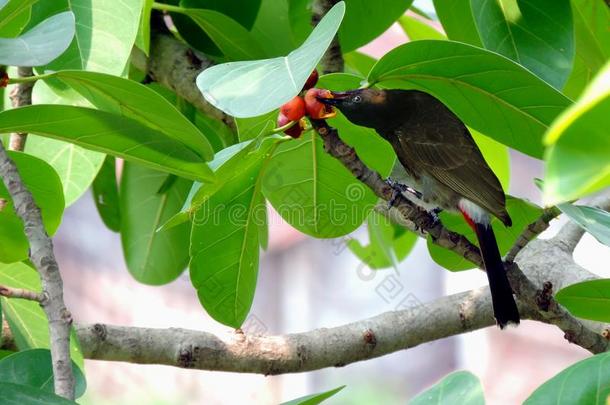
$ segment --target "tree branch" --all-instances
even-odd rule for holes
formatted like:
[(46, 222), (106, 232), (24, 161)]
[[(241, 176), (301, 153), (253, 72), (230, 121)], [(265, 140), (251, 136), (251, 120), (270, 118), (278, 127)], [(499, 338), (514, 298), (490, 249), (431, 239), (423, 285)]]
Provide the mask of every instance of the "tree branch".
[[(32, 90), (35, 83), (33, 82), (25, 82), (15, 85), (9, 96), (11, 100), (13, 108), (16, 108), (33, 104), (32, 103)], [(27, 133), (12, 133), (9, 142), (9, 149), (19, 151), (23, 151), (25, 147), (25, 143), (27, 138)], [(17, 67), (19, 77), (27, 77), (33, 75), (33, 71), (31, 67)]]
[(63, 285), (58, 265), (54, 256), (52, 242), (46, 233), (43, 223), (40, 210), (35, 203), (32, 196), (23, 183), (15, 165), (10, 159), (1, 141), (0, 144), (0, 175), (13, 201), (16, 213), (21, 218), (30, 247), (30, 260), (38, 271), (42, 282), (43, 296), (41, 305), (47, 317), (49, 326), (50, 346), (54, 377), (55, 394), (71, 399), (74, 399), (74, 379), (70, 357), (69, 344), (70, 327), (72, 322), (71, 314), (66, 308), (63, 298)]
[(19, 298), (34, 301), (41, 303), (45, 300), (44, 294), (29, 290), (17, 288), (13, 288), (8, 286), (0, 285), (0, 296), (3, 296), (7, 298)]
[[(344, 71), (344, 61), (337, 33), (333, 39), (329, 47), (323, 56), (322, 60), (320, 62), (324, 74), (342, 72)], [(312, 7), (313, 11), (311, 24), (315, 27), (326, 13), (336, 4), (341, 0), (315, 0)]]

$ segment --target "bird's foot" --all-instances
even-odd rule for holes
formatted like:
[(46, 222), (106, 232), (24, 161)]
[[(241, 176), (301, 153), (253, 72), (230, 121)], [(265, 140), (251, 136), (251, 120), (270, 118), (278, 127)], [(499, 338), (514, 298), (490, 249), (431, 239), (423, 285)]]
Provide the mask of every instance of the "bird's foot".
[(411, 187), (404, 184), (396, 181), (390, 178), (386, 178), (386, 183), (392, 188), (393, 192), (391, 199), (388, 202), (388, 209), (394, 206), (398, 197), (406, 192), (413, 195), (416, 199), (421, 199), (422, 195), (421, 193)]
[(432, 227), (436, 226), (436, 225), (441, 223), (439, 215), (443, 210), (442, 209), (437, 207), (438, 208), (435, 208), (430, 211), (429, 212), (431, 216), (433, 221), (432, 223)]

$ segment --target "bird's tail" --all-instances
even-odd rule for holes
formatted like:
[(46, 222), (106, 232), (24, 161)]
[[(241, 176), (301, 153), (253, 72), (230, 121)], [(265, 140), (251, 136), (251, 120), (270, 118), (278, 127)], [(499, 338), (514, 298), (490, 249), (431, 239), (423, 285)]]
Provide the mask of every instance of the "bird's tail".
[(504, 328), (509, 323), (519, 324), (520, 317), (500, 254), (495, 236), (491, 224), (473, 223), (472, 224), (477, 236), (481, 253), (484, 263), (490, 287), (494, 312), (494, 316), (500, 328)]

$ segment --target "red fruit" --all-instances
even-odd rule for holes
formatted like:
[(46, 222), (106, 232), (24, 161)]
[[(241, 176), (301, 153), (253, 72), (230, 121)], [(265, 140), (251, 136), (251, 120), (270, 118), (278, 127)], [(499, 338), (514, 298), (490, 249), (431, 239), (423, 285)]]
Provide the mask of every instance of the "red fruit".
[(305, 114), (305, 103), (302, 97), (296, 95), (295, 97), (283, 105), (282, 105), (279, 112), (291, 121), (296, 121), (302, 118)]
[[(300, 119), (296, 124), (289, 128), (283, 132), (294, 138), (299, 138), (302, 133), (305, 126), (305, 123), (303, 119)], [(277, 127), (281, 127), (286, 125), (293, 120), (291, 120), (280, 112), (278, 116), (277, 123)]]
[(324, 98), (332, 98), (332, 93), (328, 90), (325, 89), (311, 88), (306, 93), (304, 98), (305, 102), (306, 112), (309, 117), (313, 119), (323, 119), (335, 117), (336, 113), (331, 106), (326, 105), (317, 100), (317, 97)]
[(316, 69), (314, 69), (311, 73), (304, 85), (302, 91), (304, 91), (314, 87), (316, 84), (318, 80), (319, 75)]
[(9, 79), (9, 77), (7, 73), (6, 72), (2, 72), (1, 74), (0, 72), (0, 88), (4, 88), (7, 87)]

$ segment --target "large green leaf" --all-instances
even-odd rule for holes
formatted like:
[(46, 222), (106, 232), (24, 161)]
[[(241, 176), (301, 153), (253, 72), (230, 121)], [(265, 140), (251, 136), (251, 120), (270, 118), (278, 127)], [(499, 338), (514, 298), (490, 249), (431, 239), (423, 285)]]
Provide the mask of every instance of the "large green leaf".
[(345, 18), (339, 31), (339, 37), (342, 51), (347, 52), (354, 50), (366, 44), (377, 37), (390, 27), (409, 7), (413, 0), (385, 0), (381, 1), (359, 0), (346, 0), (346, 5)]
[(260, 226), (266, 226), (264, 212), (266, 208), (260, 197), (262, 172), (265, 160), (259, 159), (257, 163), (245, 169), (200, 205), (194, 216), (191, 234), (191, 247), (190, 278), (206, 311), (217, 321), (235, 328), (239, 328), (247, 316), (253, 300), (258, 270)]
[(610, 353), (601, 353), (576, 363), (565, 369), (536, 389), (523, 405), (544, 405), (548, 404), (563, 405), (583, 404), (592, 405), (607, 405), (607, 398), (610, 394)]
[(243, 142), (258, 137), (262, 130), (269, 127), (273, 128), (276, 124), (278, 116), (278, 110), (273, 110), (268, 113), (259, 116), (246, 118), (237, 118), (235, 121), (238, 131), (239, 140)]
[(71, 142), (80, 146), (144, 164), (154, 169), (168, 172), (188, 178), (209, 181), (213, 180), (213, 173), (201, 158), (185, 145), (135, 120), (103, 111), (80, 107), (53, 105), (33, 105), (0, 113), (0, 132), (24, 132), (33, 133), (52, 138)]
[[(520, 235), (526, 226), (538, 219), (543, 212), (540, 208), (526, 201), (507, 196), (506, 206), (513, 223), (511, 227), (505, 227), (498, 218), (493, 217), (491, 222), (496, 238), (501, 255), (506, 254)], [(475, 268), (474, 264), (452, 251), (436, 245), (428, 237), (428, 249), (432, 258), (436, 263), (445, 268), (452, 271), (459, 271)], [(478, 245), (477, 238), (474, 232), (467, 224), (462, 215), (445, 212), (441, 212), (440, 217), (441, 221), (445, 227), (466, 237), (473, 243)]]
[(116, 158), (107, 155), (103, 164), (92, 184), (92, 190), (95, 204), (102, 220), (109, 229), (116, 232), (120, 231), (121, 216), (117, 181), (116, 176)]
[(364, 220), (377, 201), (376, 195), (360, 182), (337, 160), (324, 151), (322, 138), (310, 132), (298, 139), (287, 142), (279, 146), (266, 171), (263, 186), (263, 193), (279, 214), (289, 223), (298, 230), (314, 237), (327, 238), (342, 236), (355, 230)]
[(52, 1), (40, 1), (33, 6), (32, 20), (30, 24), (62, 11), (72, 11), (76, 20), (76, 30), (74, 39), (66, 51), (58, 58), (44, 67), (42, 71), (57, 71), (67, 69), (92, 70), (117, 75), (121, 75), (125, 71), (138, 30), (143, 0), (123, 0), (118, 2), (101, 0), (54, 0)]
[(422, 40), (426, 39), (441, 40), (446, 39), (445, 35), (420, 19), (407, 14), (405, 14), (399, 18), (398, 22), (405, 32), (411, 41)]
[[(244, 50), (240, 48), (242, 44), (248, 47), (245, 51), (249, 53), (258, 53), (260, 58), (264, 48), (255, 38), (255, 34), (248, 32), (253, 25), (262, 0), (235, 0), (231, 1), (219, 0), (171, 0), (165, 2), (180, 6), (184, 8), (178, 12), (172, 12), (171, 17), (181, 37), (196, 49), (214, 57), (225, 55), (232, 59), (237, 58), (242, 60)], [(231, 33), (231, 38), (222, 38), (222, 31)], [(204, 13), (191, 13), (191, 10), (200, 10)], [(243, 42), (236, 47), (233, 43)], [(186, 15), (193, 15), (192, 19)]]
[(389, 218), (374, 211), (369, 214), (367, 225), (369, 240), (369, 245), (363, 246), (357, 239), (352, 239), (347, 242), (347, 247), (361, 260), (370, 268), (374, 269), (378, 269), (390, 267), (398, 268), (399, 262), (403, 260), (413, 248), (418, 238), (416, 234), (411, 232), (405, 231), (391, 222)]
[(558, 208), (575, 222), (592, 235), (601, 243), (610, 246), (610, 213), (598, 208), (579, 205), (573, 205), (568, 203), (558, 204)]
[(473, 374), (467, 371), (458, 371), (449, 374), (436, 384), (409, 401), (409, 405), (451, 405), (455, 404), (466, 405), (485, 405), (485, 400), (482, 385), (477, 377)]
[(141, 12), (139, 25), (137, 35), (135, 41), (135, 45), (141, 50), (148, 56), (150, 49), (150, 38), (151, 34), (150, 29), (150, 23), (153, 1), (154, 0), (143, 0), (143, 7)]
[[(82, 148), (71, 143), (61, 141), (30, 134), (25, 147), (25, 151), (49, 163), (55, 170), (61, 179), (66, 206), (70, 205), (74, 202), (87, 190), (100, 168), (104, 160), (104, 154)], [(43, 80), (39, 80), (34, 87), (32, 95), (33, 104), (66, 104), (90, 106), (85, 99), (81, 98), (77, 93), (68, 88), (55, 92)]]
[(305, 40), (311, 31), (311, 13), (306, 10), (302, 12), (293, 8), (293, 2), (299, 2), (304, 5), (308, 0), (262, 0), (258, 14), (254, 24), (251, 30), (252, 34), (256, 39), (269, 57), (284, 56)]
[(571, 71), (574, 57), (574, 34), (570, 2), (569, 0), (471, 0), (478, 32), (485, 48), (503, 55), (521, 64), (558, 89), (562, 88)]
[(543, 133), (560, 112), (570, 105), (570, 100), (527, 70), (509, 59), (488, 51), (458, 42), (446, 41), (423, 40), (405, 44), (393, 50), (380, 59), (371, 72), (368, 79), (370, 83), (386, 88), (418, 89), (432, 94), (446, 104), (469, 126), (506, 145), (510, 146), (534, 157), (540, 158), (543, 152), (542, 141)]
[(28, 386), (10, 383), (0, 382), (0, 392), (2, 392), (2, 401), (3, 405), (21, 405), (25, 404), (32, 405), (78, 405), (77, 403), (51, 393), (35, 388)]
[(360, 52), (356, 51), (352, 51), (343, 55), (345, 64), (345, 72), (348, 73), (363, 77), (366, 77), (377, 61), (376, 59), (370, 56)]
[(245, 28), (233, 19), (226, 15), (214, 10), (203, 9), (185, 8), (180, 11), (187, 15), (211, 38), (214, 43), (229, 60), (245, 60), (262, 58), (266, 55), (252, 34)]
[(20, 36), (15, 38), (0, 38), (0, 64), (18, 66), (38, 66), (47, 64), (63, 53), (68, 47), (74, 36), (75, 30), (75, 26), (74, 15), (70, 12), (65, 12), (50, 17)]
[[(25, 153), (8, 151), (9, 156), (14, 162), (27, 189), (31, 192), (35, 202), (41, 210), (42, 217), (47, 233), (53, 236), (60, 223), (64, 208), (64, 202), (61, 182), (53, 168), (43, 161)], [(8, 202), (0, 212), (0, 262), (8, 263), (26, 259), (28, 255), (29, 244), (25, 234), (22, 220), (15, 214), (13, 202), (4, 184), (0, 181), (0, 198)]]
[(203, 134), (165, 98), (146, 86), (136, 82), (107, 74), (83, 71), (62, 71), (51, 75), (50, 78), (58, 78), (79, 93), (97, 108), (129, 118), (135, 119), (164, 134), (183, 143), (205, 159), (211, 160), (213, 155), (212, 147)]
[(303, 397), (284, 402), (280, 405), (316, 405), (321, 403), (327, 399), (333, 396), (344, 388), (346, 386), (340, 386), (340, 387), (320, 393), (308, 395)]
[(92, 182), (103, 163), (104, 159), (104, 154), (99, 153), (84, 149), (73, 144), (53, 139), (30, 135), (24, 151), (49, 163), (55, 169), (61, 180), (64, 196), (66, 206), (71, 205), (85, 192)]
[(607, 119), (610, 114), (610, 63), (608, 63), (577, 102), (557, 119), (547, 133), (545, 140), (549, 146), (546, 153), (546, 172), (544, 184), (544, 200), (548, 205), (575, 199), (602, 189), (610, 184), (610, 140), (607, 129)]
[(564, 90), (564, 94), (573, 98), (577, 97), (610, 58), (610, 31), (608, 27), (610, 23), (610, 9), (603, 0), (571, 0), (574, 25), (576, 51), (573, 70)]
[(243, 118), (261, 115), (276, 109), (300, 92), (307, 79), (328, 47), (341, 22), (345, 8), (344, 2), (339, 2), (328, 12), (302, 46), (291, 52), (288, 56), (262, 60), (230, 63), (213, 66), (203, 71), (197, 78), (197, 85), (208, 102), (232, 116)]
[(182, 208), (192, 182), (181, 178), (175, 179), (167, 190), (160, 189), (168, 179), (168, 175), (125, 161), (122, 173), (120, 191), (120, 211), (122, 215), (121, 228), (121, 240), (128, 269), (134, 278), (142, 283), (157, 285), (169, 283), (180, 275), (188, 263), (189, 224), (183, 224), (167, 230), (156, 231), (160, 226)]
[[(4, 358), (0, 362), (0, 380), (4, 383), (11, 383), (18, 384), (40, 389), (45, 392), (54, 393), (54, 381), (50, 350), (44, 349), (32, 349), (30, 350), (21, 351)], [(85, 377), (76, 363), (72, 362), (72, 367), (75, 378), (75, 397), (78, 398), (84, 394), (86, 387)]]
[(565, 287), (558, 292), (555, 297), (560, 304), (564, 306), (575, 316), (582, 318), (603, 322), (610, 322), (610, 279), (599, 279), (597, 280), (591, 280), (582, 282)]
[(27, 24), (30, 18), (32, 4), (33, 4), (39, 0), (0, 0), (0, 37), (5, 38), (17, 36)]
[[(21, 299), (12, 299), (0, 298), (4, 314), (12, 332), (17, 346), (21, 350), (39, 348), (49, 349), (49, 335), (47, 318), (39, 304), (35, 302)], [(10, 264), (0, 264), (0, 284), (16, 288), (21, 288), (34, 291), (41, 291), (41, 286), (38, 274), (34, 269), (21, 262)], [(71, 357), (81, 370), (85, 370), (83, 356), (74, 328), (71, 332), (70, 349)]]
[(481, 47), (482, 43), (478, 33), (470, 0), (433, 0), (435, 10), (446, 34), (450, 40), (462, 42), (476, 46)]

